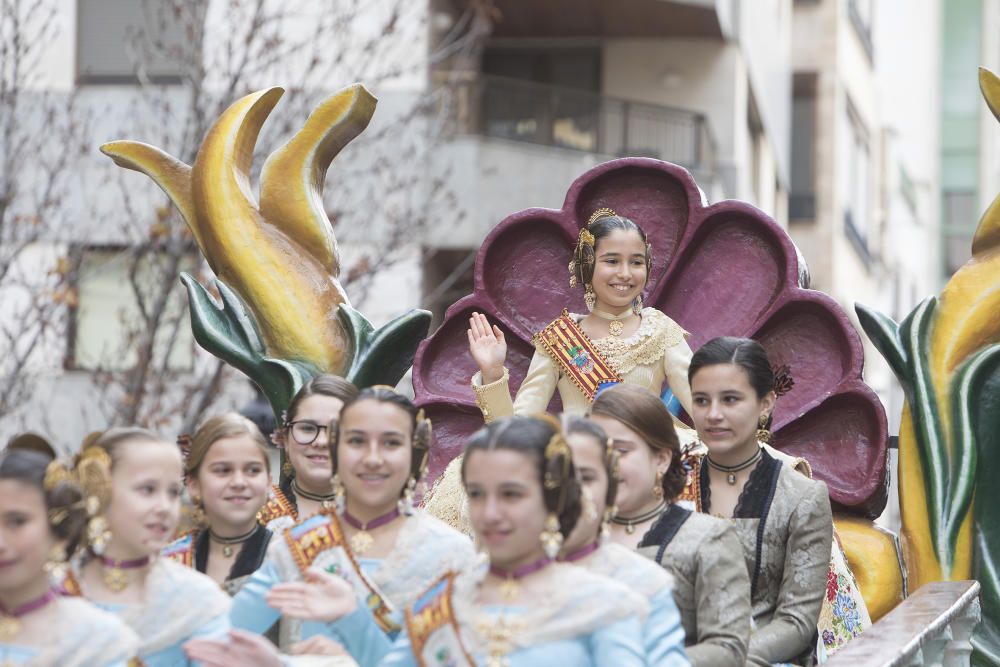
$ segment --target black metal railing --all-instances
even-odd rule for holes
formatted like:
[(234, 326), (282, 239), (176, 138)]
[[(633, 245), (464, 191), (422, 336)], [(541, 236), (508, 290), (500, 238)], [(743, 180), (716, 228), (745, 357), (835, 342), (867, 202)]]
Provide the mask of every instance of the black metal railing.
[(652, 157), (679, 164), (693, 171), (715, 171), (715, 148), (707, 120), (703, 113), (608, 97), (586, 91), (500, 77), (482, 76), (459, 87), (456, 120), (459, 131), (493, 137), (620, 157), (627, 156)]

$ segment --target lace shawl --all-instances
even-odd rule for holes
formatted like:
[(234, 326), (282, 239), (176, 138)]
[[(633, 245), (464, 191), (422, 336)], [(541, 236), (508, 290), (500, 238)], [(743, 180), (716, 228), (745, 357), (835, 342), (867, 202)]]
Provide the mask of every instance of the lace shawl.
[(613, 623), (635, 616), (642, 620), (648, 613), (649, 605), (644, 598), (624, 585), (576, 566), (560, 564), (550, 566), (550, 572), (536, 598), (546, 603), (525, 607), (515, 607), (509, 616), (489, 611), (476, 602), (479, 588), (489, 569), (485, 564), (460, 573), (455, 579), (452, 600), (464, 645), (473, 655), (487, 653), (491, 639), (484, 634), (484, 629), (510, 619), (517, 628), (510, 641), (515, 649), (557, 642), (591, 634)]
[(63, 597), (58, 600), (58, 616), (52, 625), (59, 630), (52, 634), (52, 641), (27, 663), (32, 667), (88, 667), (99, 664), (109, 664), (123, 662), (136, 656), (140, 638), (115, 615), (105, 611), (80, 598)]
[(622, 583), (650, 600), (665, 588), (672, 590), (674, 585), (673, 577), (656, 563), (618, 544), (610, 543), (602, 546), (581, 564), (587, 570)]
[(605, 359), (621, 374), (627, 374), (637, 366), (656, 364), (662, 360), (667, 349), (683, 341), (685, 333), (683, 329), (664, 314), (655, 308), (644, 308), (641, 313), (642, 321), (637, 331), (630, 336), (623, 338), (608, 336), (593, 341), (594, 345)]
[(119, 617), (142, 638), (141, 654), (152, 654), (182, 642), (215, 619), (228, 613), (232, 600), (212, 579), (196, 571), (165, 558), (158, 558), (151, 569), (146, 580), (146, 598), (142, 604), (127, 605)]

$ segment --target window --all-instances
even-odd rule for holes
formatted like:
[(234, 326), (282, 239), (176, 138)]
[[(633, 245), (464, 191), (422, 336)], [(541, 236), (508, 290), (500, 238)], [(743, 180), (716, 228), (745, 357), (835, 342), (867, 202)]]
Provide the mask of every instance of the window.
[(134, 84), (138, 82), (138, 70), (152, 82), (162, 84), (179, 83), (187, 62), (200, 54), (200, 44), (189, 35), (202, 33), (196, 25), (204, 17), (174, 11), (173, 4), (167, 0), (77, 0), (77, 83), (82, 84)]
[(817, 73), (796, 73), (793, 82), (791, 165), (789, 204), (789, 220), (813, 220), (815, 216), (815, 142)]
[[(78, 370), (97, 370), (120, 371), (133, 367), (137, 361), (135, 338), (143, 326), (140, 309), (133, 289), (132, 270), (135, 265), (135, 283), (148, 302), (153, 299), (155, 285), (162, 282), (165, 275), (155, 267), (156, 258), (137, 260), (122, 248), (83, 248), (78, 250), (79, 265), (76, 284), (78, 305), (75, 311), (69, 337), (68, 366)], [(153, 364), (175, 371), (189, 371), (193, 365), (194, 343), (189, 318), (186, 294), (178, 281), (172, 280), (175, 286), (168, 299), (157, 332), (153, 356)], [(184, 263), (182, 270), (192, 271), (197, 263), (192, 259)]]
[(543, 50), (493, 47), (484, 50), (482, 72), (492, 79), (486, 88), (483, 103), (485, 135), (589, 151), (597, 150), (600, 103), (600, 50), (595, 48), (574, 48)]
[(845, 231), (866, 264), (870, 263), (869, 234), (871, 207), (871, 192), (870, 181), (872, 173), (870, 158), (868, 134), (852, 104), (848, 100), (845, 124), (840, 174), (845, 226)]
[(943, 207), (944, 223), (942, 227), (944, 238), (944, 266), (945, 276), (949, 277), (970, 259), (972, 238), (977, 225), (976, 194), (973, 190), (961, 189), (943, 190)]
[(474, 287), (474, 263), (478, 249), (437, 249), (425, 249), (423, 265), (423, 277), (424, 293), (422, 301), (432, 312), (434, 328), (443, 321), (446, 309), (466, 295), (472, 294)]

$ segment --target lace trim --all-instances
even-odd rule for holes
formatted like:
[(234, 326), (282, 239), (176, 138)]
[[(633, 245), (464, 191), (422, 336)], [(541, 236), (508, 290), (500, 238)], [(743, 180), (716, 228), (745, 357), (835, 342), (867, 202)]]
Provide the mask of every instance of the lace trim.
[(638, 330), (632, 335), (626, 338), (607, 337), (593, 340), (594, 346), (620, 374), (626, 374), (638, 366), (654, 364), (662, 359), (667, 349), (676, 345), (683, 341), (685, 332), (681, 327), (655, 308), (644, 308), (642, 312), (642, 321)]
[(521, 648), (560, 641), (590, 634), (612, 623), (634, 616), (644, 620), (648, 612), (648, 603), (642, 596), (619, 583), (573, 565), (555, 565), (544, 589), (535, 597), (548, 602), (515, 611), (497, 613), (493, 608), (484, 608), (476, 602), (477, 590), (487, 572), (487, 567), (471, 568), (457, 575), (454, 581), (452, 600), (465, 646), (474, 654), (485, 652), (491, 639), (484, 635), (484, 629), (508, 623), (514, 631), (508, 642), (517, 648)]
[[(401, 609), (412, 604), (427, 587), (448, 571), (460, 571), (476, 559), (471, 540), (420, 510), (414, 516), (408, 519), (399, 533), (392, 550), (371, 575), (371, 579), (396, 607)], [(419, 553), (421, 558), (413, 557)]]

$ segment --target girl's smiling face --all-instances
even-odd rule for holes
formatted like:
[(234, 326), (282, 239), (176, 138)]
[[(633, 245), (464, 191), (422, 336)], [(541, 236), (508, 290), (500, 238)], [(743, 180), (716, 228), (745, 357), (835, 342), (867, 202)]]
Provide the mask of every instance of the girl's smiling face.
[(136, 440), (118, 444), (111, 474), (111, 498), (105, 514), (112, 536), (105, 555), (116, 560), (129, 560), (156, 554), (172, 540), (179, 521), (183, 471), (181, 456), (177, 446), (161, 441)]

